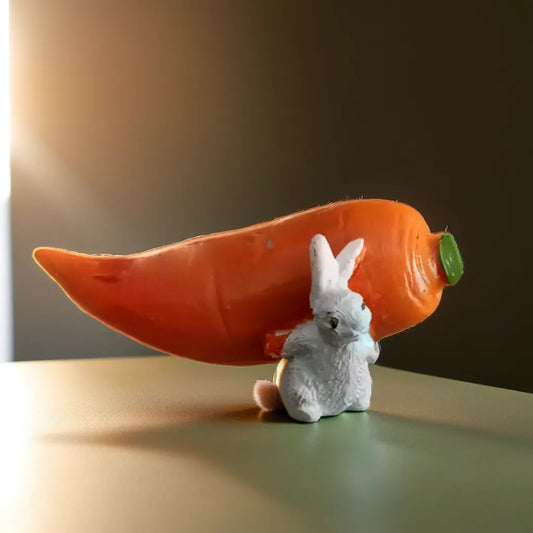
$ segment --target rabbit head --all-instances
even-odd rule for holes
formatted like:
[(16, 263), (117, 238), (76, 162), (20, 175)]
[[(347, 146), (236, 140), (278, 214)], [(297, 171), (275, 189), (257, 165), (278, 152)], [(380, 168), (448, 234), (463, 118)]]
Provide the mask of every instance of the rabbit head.
[(350, 290), (348, 283), (353, 274), (357, 259), (363, 250), (364, 239), (357, 239), (348, 243), (338, 255), (334, 256), (327, 240), (323, 235), (318, 234), (313, 237), (310, 247), (310, 253), (312, 276), (312, 286), (310, 298), (310, 302), (318, 329), (324, 340), (333, 345), (344, 344), (357, 339), (359, 334), (364, 334), (368, 333), (372, 316), (361, 295)]

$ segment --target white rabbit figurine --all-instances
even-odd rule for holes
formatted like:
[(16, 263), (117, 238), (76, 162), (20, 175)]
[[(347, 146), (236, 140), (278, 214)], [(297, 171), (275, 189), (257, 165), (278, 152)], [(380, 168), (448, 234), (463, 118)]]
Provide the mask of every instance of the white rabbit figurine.
[(335, 259), (327, 239), (322, 235), (315, 235), (310, 244), (312, 279), (310, 303), (315, 319), (299, 326), (289, 335), (282, 352), (282, 359), (278, 365), (275, 383), (263, 380), (256, 382), (254, 389), (255, 402), (264, 410), (273, 410), (284, 407), (293, 419), (303, 422), (316, 422), (323, 416), (334, 416), (346, 411), (365, 411), (370, 405), (372, 382), (368, 365), (375, 362), (379, 354), (379, 345), (370, 337), (369, 328), (372, 316), (361, 295), (350, 290), (347, 285), (354, 271), (356, 260), (363, 248), (363, 238), (348, 243)]

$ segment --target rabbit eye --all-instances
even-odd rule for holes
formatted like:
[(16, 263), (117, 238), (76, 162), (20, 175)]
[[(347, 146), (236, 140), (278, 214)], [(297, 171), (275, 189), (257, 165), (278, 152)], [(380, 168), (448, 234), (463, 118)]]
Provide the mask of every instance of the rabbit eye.
[(366, 307), (365, 303), (362, 303), (361, 305), (361, 309), (364, 310), (366, 309)]
[(332, 329), (336, 329), (339, 323), (339, 319), (336, 317), (332, 317), (329, 319), (329, 323)]

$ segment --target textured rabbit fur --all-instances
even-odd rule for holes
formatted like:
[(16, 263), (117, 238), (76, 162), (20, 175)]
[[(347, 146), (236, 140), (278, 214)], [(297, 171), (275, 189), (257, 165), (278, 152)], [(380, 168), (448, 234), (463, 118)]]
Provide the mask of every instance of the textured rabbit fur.
[[(348, 282), (353, 273), (357, 258), (363, 249), (363, 238), (349, 242), (335, 259), (326, 238), (322, 235), (317, 235), (311, 240), (310, 251), (312, 275), (312, 285), (310, 301), (314, 319), (297, 327), (288, 337), (282, 353), (283, 358), (278, 367), (275, 383), (260, 381), (255, 384), (254, 395), (257, 403), (264, 409), (272, 409), (283, 405), (293, 419), (303, 422), (316, 422), (323, 416), (337, 415), (345, 411), (365, 411), (370, 405), (372, 385), (368, 364), (375, 362), (379, 354), (379, 347), (370, 336), (369, 330), (372, 314), (364, 303), (361, 295), (348, 289)], [(276, 402), (274, 396), (276, 385), (281, 402)]]

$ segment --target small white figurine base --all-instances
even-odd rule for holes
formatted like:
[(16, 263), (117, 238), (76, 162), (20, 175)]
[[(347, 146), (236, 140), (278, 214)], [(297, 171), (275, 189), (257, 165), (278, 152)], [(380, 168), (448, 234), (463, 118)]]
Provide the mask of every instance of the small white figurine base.
[(334, 416), (346, 411), (365, 411), (370, 406), (372, 382), (368, 366), (376, 361), (379, 354), (379, 346), (370, 336), (369, 329), (372, 316), (361, 295), (350, 290), (347, 284), (354, 271), (357, 258), (363, 249), (364, 242), (361, 238), (348, 243), (335, 259), (326, 237), (317, 234), (310, 243), (312, 279), (310, 303), (315, 319), (297, 327), (289, 336), (282, 351), (282, 359), (278, 365), (275, 382), (257, 381), (254, 388), (254, 399), (261, 409), (272, 410), (284, 408), (293, 419), (302, 422), (316, 422), (323, 416)]

